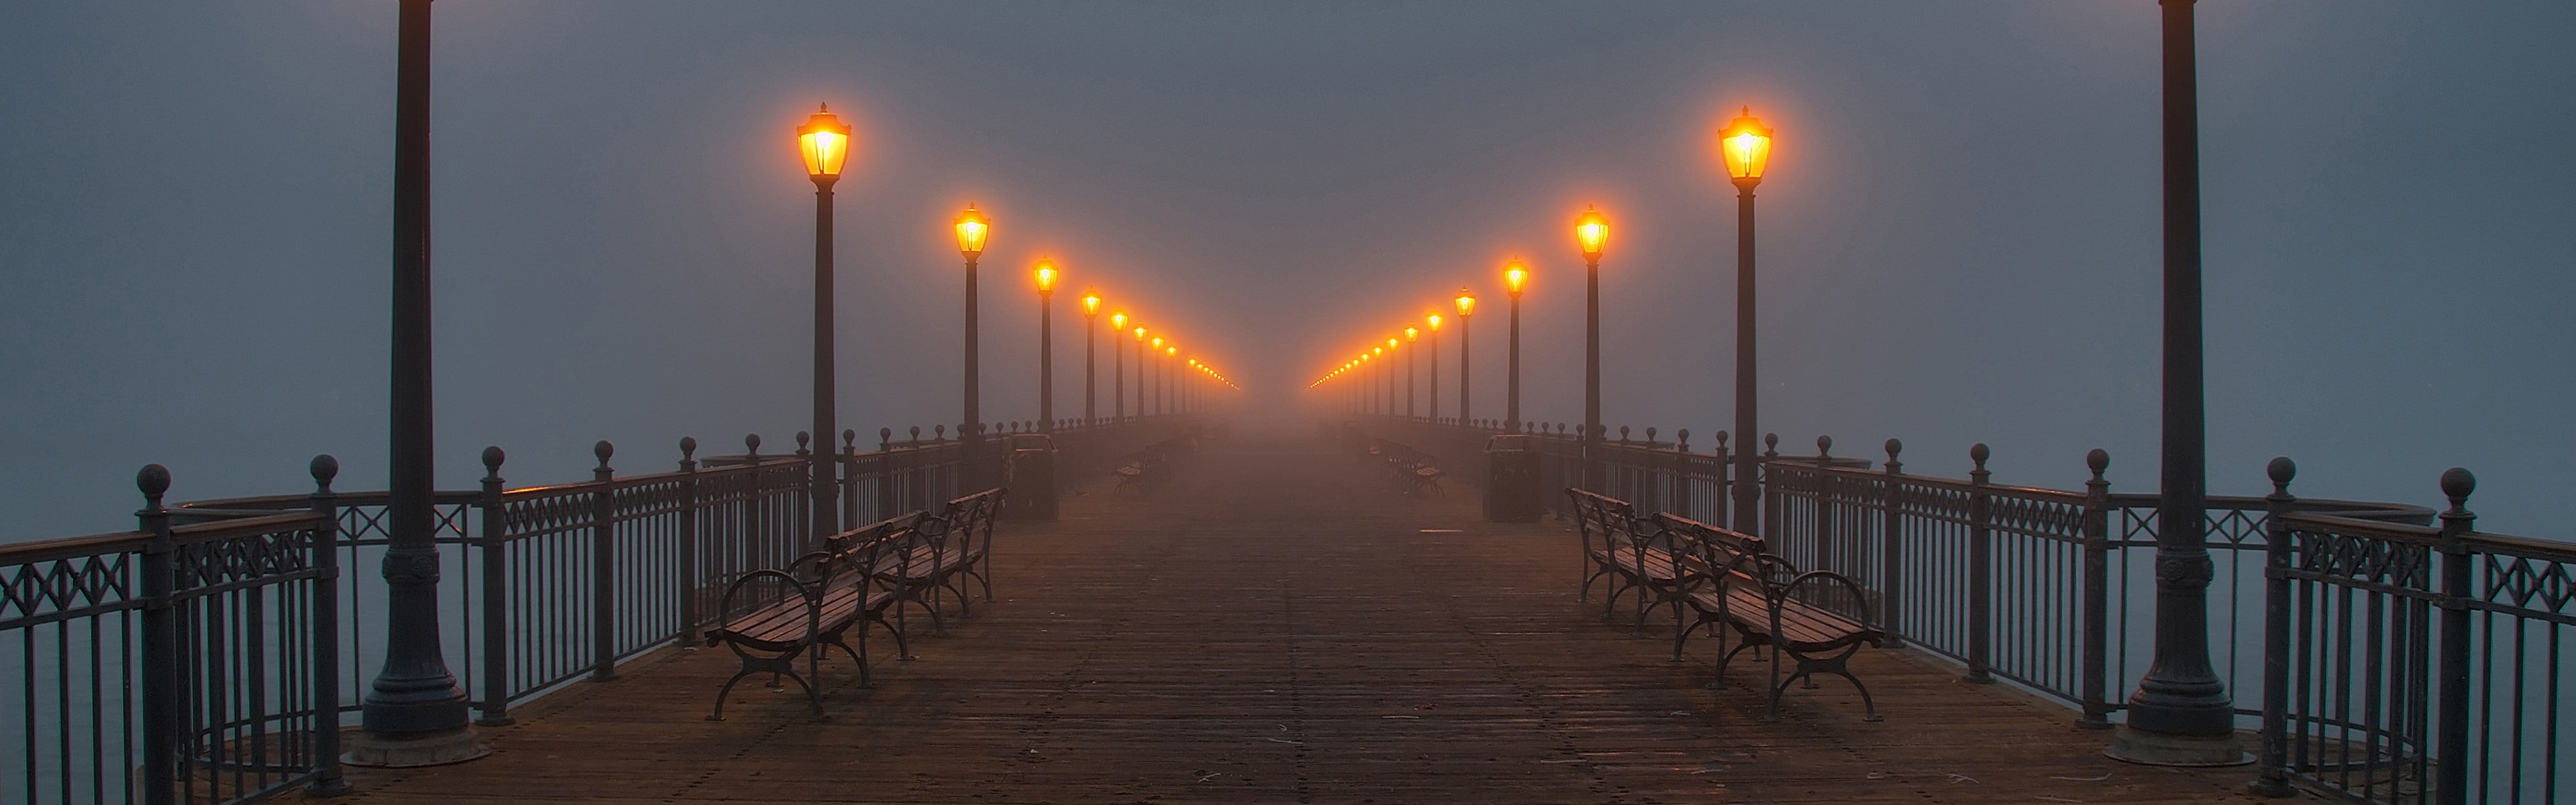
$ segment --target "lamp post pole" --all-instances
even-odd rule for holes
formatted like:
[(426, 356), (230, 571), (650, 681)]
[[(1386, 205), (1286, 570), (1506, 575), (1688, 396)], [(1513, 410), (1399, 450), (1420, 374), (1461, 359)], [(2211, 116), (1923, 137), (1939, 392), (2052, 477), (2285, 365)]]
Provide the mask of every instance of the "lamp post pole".
[(1405, 354), (1404, 362), (1405, 416), (1408, 420), (1417, 417), (1415, 405), (1416, 399), (1416, 381), (1418, 372), (1416, 365), (1416, 329), (1408, 327), (1406, 331), (1406, 340), (1403, 346)]
[(1123, 421), (1125, 417), (1124, 404), (1126, 397), (1126, 388), (1123, 368), (1125, 351), (1120, 344), (1120, 339), (1124, 334), (1124, 326), (1127, 318), (1123, 312), (1111, 316), (1112, 328), (1113, 380), (1113, 412), (1112, 421)]
[(1440, 318), (1436, 313), (1427, 318), (1428, 329), (1427, 360), (1428, 421), (1436, 423), (1440, 420), (1440, 407), (1438, 395), (1440, 385), (1438, 367), (1438, 338)]
[(1097, 424), (1096, 403), (1096, 316), (1100, 301), (1098, 294), (1086, 294), (1084, 301), (1085, 359), (1084, 387), (1085, 392), (1083, 424), (1087, 426)]
[(1755, 533), (1759, 519), (1760, 481), (1756, 453), (1752, 447), (1757, 427), (1756, 321), (1755, 192), (1767, 167), (1772, 132), (1751, 115), (1748, 108), (1719, 134), (1719, 149), (1732, 183), (1738, 190), (1736, 394), (1732, 464), (1731, 528), (1746, 533)]
[(1587, 282), (1584, 426), (1581, 445), (1583, 460), (1582, 479), (1586, 489), (1598, 489), (1597, 469), (1600, 433), (1600, 347), (1597, 256), (1587, 256)]
[(1463, 287), (1457, 301), (1459, 328), (1458, 342), (1460, 347), (1459, 371), (1460, 379), (1458, 398), (1459, 424), (1465, 426), (1473, 426), (1471, 406), (1472, 396), (1470, 383), (1472, 364), (1470, 357), (1472, 343), (1471, 324), (1474, 299)]
[(350, 762), (355, 765), (412, 765), (416, 762), (451, 762), (489, 754), (468, 725), (468, 703), (444, 661), (440, 638), (439, 574), (433, 460), (430, 217), (430, 0), (404, 0), (398, 8), (394, 219), (393, 223), (388, 496), (386, 511), (389, 545), (380, 567), (387, 586), (387, 629), (384, 660), (363, 702), (362, 720), (366, 733), (350, 743)]
[(1600, 348), (1598, 264), (1606, 242), (1608, 225), (1597, 209), (1588, 208), (1577, 222), (1576, 233), (1586, 264), (1586, 329), (1584, 421), (1580, 444), (1582, 459), (1582, 479), (1586, 489), (1599, 489), (1600, 443), (1604, 434), (1600, 419)]
[(1506, 431), (1516, 433), (1522, 430), (1520, 407), (1520, 314), (1522, 293), (1516, 286), (1508, 293), (1507, 362)]
[(2195, 46), (2192, 0), (2160, 0), (2162, 24), (2164, 244), (2161, 491), (2156, 542), (2156, 626), (2151, 666), (2130, 699), (2129, 714), (2107, 753), (2116, 758), (2145, 763), (2179, 765), (2234, 764), (2245, 758), (2233, 731), (2233, 701), (2213, 670), (2208, 648), (2207, 591), (2214, 570), (2205, 545), (2205, 410), (2203, 364), (2200, 207), (2198, 172)]
[(989, 221), (971, 203), (954, 223), (960, 251), (965, 261), (964, 275), (962, 421), (959, 431), (961, 445), (964, 450), (964, 472), (966, 485), (979, 488), (983, 479), (980, 450), (983, 428), (980, 407), (980, 365), (978, 285), (978, 263), (989, 233)]
[[(838, 457), (829, 447), (836, 432), (836, 386), (833, 340), (834, 331), (833, 186), (838, 179), (839, 166), (832, 166), (827, 170), (808, 170), (816, 189), (813, 381), (813, 433), (817, 446), (809, 471), (812, 536), (819, 538), (837, 533)], [(831, 127), (838, 126), (837, 119), (826, 121), (827, 115), (818, 114), (808, 125), (808, 131), (829, 133)], [(841, 125), (837, 131), (845, 144), (848, 128)]]
[(1144, 350), (1146, 329), (1138, 326), (1134, 332), (1138, 371), (1135, 388), (1136, 388), (1137, 415), (1140, 419), (1147, 414), (1147, 403), (1146, 386), (1147, 366), (1144, 356)]
[(1042, 258), (1036, 272), (1040, 302), (1040, 358), (1039, 375), (1040, 397), (1038, 431), (1044, 433), (1052, 433), (1054, 429), (1052, 402), (1052, 376), (1051, 299), (1056, 270), (1051, 261)]

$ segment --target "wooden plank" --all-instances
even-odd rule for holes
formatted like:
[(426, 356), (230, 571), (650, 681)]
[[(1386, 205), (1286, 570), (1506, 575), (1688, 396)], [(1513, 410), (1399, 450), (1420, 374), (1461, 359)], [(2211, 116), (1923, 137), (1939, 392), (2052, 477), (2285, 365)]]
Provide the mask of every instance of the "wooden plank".
[(2241, 801), (2246, 770), (2178, 770), (2121, 765), (2098, 754), (2109, 734), (2073, 728), (2073, 712), (2000, 687), (1960, 684), (1957, 670), (1901, 651), (1864, 650), (1853, 662), (1888, 721), (1863, 723), (1857, 696), (1840, 679), (1788, 692), (1781, 723), (1761, 724), (1763, 664), (1739, 657), (1724, 689), (1707, 689), (1716, 643), (1694, 638), (1684, 663), (1668, 662), (1670, 620), (1658, 613), (1644, 638), (1629, 636), (1630, 604), (1605, 621), (1598, 602), (1575, 602), (1579, 538), (1564, 524), (1502, 525), (1478, 522), (1472, 493), (1422, 499), (1387, 490), (1375, 465), (1303, 443), (1217, 444), (1152, 492), (1067, 496), (1058, 523), (1004, 522), (992, 557), (1002, 598), (935, 639), (917, 617), (916, 662), (898, 662), (878, 629), (878, 687), (859, 689), (849, 660), (834, 654), (822, 671), (830, 723), (812, 722), (796, 689), (738, 686), (724, 723), (702, 720), (734, 659), (719, 650), (678, 652), (528, 709), (518, 725), (485, 731), (496, 755), (450, 768), (352, 771), (370, 803), (643, 802), (1116, 803), (2177, 802)]

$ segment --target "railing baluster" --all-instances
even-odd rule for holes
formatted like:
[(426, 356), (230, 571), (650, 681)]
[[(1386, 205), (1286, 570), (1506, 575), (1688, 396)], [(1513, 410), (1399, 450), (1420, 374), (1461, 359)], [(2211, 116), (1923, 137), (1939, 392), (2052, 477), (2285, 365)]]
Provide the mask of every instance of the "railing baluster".
[(676, 553), (677, 626), (674, 641), (686, 650), (696, 648), (692, 636), (701, 619), (698, 610), (700, 582), (698, 566), (699, 546), (699, 515), (698, 462), (693, 458), (697, 445), (693, 437), (683, 437), (679, 445), (684, 455), (678, 466), (683, 476), (678, 482)]
[(615, 618), (614, 594), (616, 578), (614, 532), (614, 494), (613, 471), (608, 462), (613, 453), (613, 445), (603, 439), (595, 444), (594, 452), (600, 462), (595, 469), (592, 513), (592, 539), (593, 599), (592, 603), (593, 659), (591, 682), (606, 682), (617, 678), (614, 668), (616, 657), (614, 628)]
[[(2475, 491), (2475, 478), (2468, 470), (2454, 467), (2441, 475), (2440, 486), (2450, 505), (2439, 515), (2441, 534), (2438, 552), (2443, 569), (2440, 582), (2441, 634), (2438, 647), (2439, 657), (2438, 704), (2432, 801), (2438, 805), (2464, 805), (2468, 801), (2469, 761), (2472, 751), (2469, 741), (2470, 658), (2472, 645), (2470, 605), (2473, 599), (2471, 557), (2464, 537), (2474, 525), (2475, 515), (2465, 508), (2465, 500)], [(2528, 671), (2517, 667), (2517, 677)]]
[(1993, 682), (1990, 672), (1992, 633), (1992, 533), (1990, 521), (1990, 498), (1984, 487), (1989, 483), (1990, 472), (1984, 467), (1991, 451), (1984, 443), (1972, 445), (1971, 456), (1973, 463), (1969, 509), (1970, 526), (1968, 562), (1968, 670), (1962, 681), (1981, 684)]
[(2110, 456), (2102, 449), (2089, 450), (2086, 460), (2090, 472), (2082, 518), (2082, 562), (2081, 601), (2083, 624), (2080, 688), (2083, 692), (2078, 727), (2109, 729), (2108, 619), (2108, 552), (2109, 484), (2105, 477)]
[(513, 655), (509, 646), (508, 522), (502, 477), (497, 474), (507, 455), (500, 447), (490, 445), (480, 455), (487, 472), (482, 479), (476, 506), (481, 516), (480, 534), (471, 544), (478, 553), (483, 584), (483, 699), (476, 723), (483, 726), (504, 726), (515, 722), (507, 711), (514, 692), (509, 685), (509, 662)]
[(1901, 625), (1903, 587), (1902, 580), (1904, 544), (1902, 540), (1902, 464), (1898, 457), (1903, 447), (1899, 440), (1890, 437), (1884, 444), (1887, 460), (1884, 466), (1884, 486), (1881, 508), (1881, 625), (1889, 648), (1905, 647), (1905, 633)]
[(1832, 521), (1833, 508), (1831, 501), (1835, 480), (1830, 471), (1830, 448), (1833, 442), (1829, 436), (1821, 435), (1815, 440), (1819, 451), (1816, 460), (1811, 518), (1815, 550), (1813, 570), (1840, 572), (1833, 563), (1832, 541), (1835, 533)]
[(177, 780), (177, 751), (188, 703), (180, 699), (178, 628), (174, 597), (176, 583), (169, 509), (163, 507), (163, 496), (170, 484), (170, 475), (165, 467), (152, 463), (138, 472), (137, 487), (145, 496), (145, 507), (138, 512), (138, 529), (151, 535), (142, 553), (143, 628), (142, 663), (144, 678), (142, 732), (143, 762), (139, 781), (145, 805), (171, 805)]
[(310, 550), (313, 564), (318, 572), (312, 584), (311, 604), (312, 718), (310, 738), (316, 777), (306, 789), (313, 796), (336, 796), (348, 793), (351, 787), (344, 777), (340, 759), (341, 738), (339, 700), (339, 570), (337, 562), (339, 534), (337, 496), (331, 487), (339, 468), (334, 456), (317, 455), (308, 467), (317, 485), (308, 505), (319, 518)]

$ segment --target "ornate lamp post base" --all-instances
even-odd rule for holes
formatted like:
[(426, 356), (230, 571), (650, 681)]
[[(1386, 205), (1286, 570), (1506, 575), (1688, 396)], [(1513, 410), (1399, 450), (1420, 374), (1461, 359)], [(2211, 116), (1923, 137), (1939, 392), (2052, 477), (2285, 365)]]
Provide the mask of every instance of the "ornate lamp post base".
[(2116, 730), (2113, 742), (2103, 750), (2104, 755), (2116, 760), (2145, 765), (2191, 767), (2218, 767), (2251, 764), (2255, 758), (2243, 749), (2244, 743), (2236, 732), (2192, 735), (2154, 732), (2134, 728), (2124, 724)]
[(350, 766), (397, 768), (419, 767), (452, 764), (476, 759), (491, 754), (491, 748), (479, 739), (471, 726), (423, 733), (376, 733), (363, 730), (351, 730), (344, 738), (346, 749), (342, 762)]

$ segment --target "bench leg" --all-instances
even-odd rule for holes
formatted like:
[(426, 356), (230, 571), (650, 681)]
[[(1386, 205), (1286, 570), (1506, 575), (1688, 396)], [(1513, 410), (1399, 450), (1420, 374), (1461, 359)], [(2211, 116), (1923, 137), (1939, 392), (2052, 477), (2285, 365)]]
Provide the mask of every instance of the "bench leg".
[(715, 721), (723, 720), (723, 709), (732, 688), (741, 680), (753, 674), (765, 671), (773, 674), (773, 679), (781, 677), (794, 680), (806, 693), (817, 721), (830, 721), (820, 704), (818, 691), (793, 666), (798, 655), (804, 653), (803, 649), (775, 658), (756, 657), (744, 652), (739, 646), (730, 646), (742, 660), (742, 668), (721, 686), (715, 708), (706, 720)]
[[(1865, 715), (1864, 720), (1870, 722), (1883, 721), (1882, 717), (1875, 711), (1874, 700), (1862, 682), (1848, 670), (1847, 661), (1858, 649), (1854, 646), (1833, 657), (1816, 658), (1801, 654), (1792, 656), (1797, 660), (1797, 669), (1788, 679), (1776, 681), (1770, 694), (1769, 708), (1763, 721), (1776, 721), (1778, 701), (1788, 687), (1803, 680), (1807, 689), (1815, 688), (1813, 677), (1818, 674), (1833, 674), (1849, 680), (1863, 698)], [(1778, 655), (1785, 652), (1774, 652), (1774, 663), (1776, 669)]]
[[(1733, 649), (1723, 651), (1721, 659), (1716, 663), (1712, 681), (1710, 685), (1712, 689), (1723, 687), (1723, 673), (1735, 655), (1750, 649), (1756, 649), (1761, 645), (1750, 636), (1743, 636)], [(1724, 633), (1720, 632), (1720, 646), (1722, 650), (1725, 645)], [(1759, 660), (1759, 654), (1755, 657)]]
[[(909, 661), (914, 659), (908, 648), (908, 641), (904, 631), (894, 623), (887, 622), (880, 614), (871, 614), (870, 620), (885, 626), (897, 643), (898, 655), (898, 661)], [(899, 622), (902, 618), (899, 610), (897, 616)], [(900, 608), (900, 601), (893, 605)], [(863, 639), (862, 648), (866, 645)]]
[(859, 647), (854, 649), (839, 632), (826, 635), (823, 642), (827, 645), (841, 648), (858, 666), (861, 687), (872, 687), (865, 651), (866, 625), (863, 619), (857, 626), (860, 632), (859, 638)]

